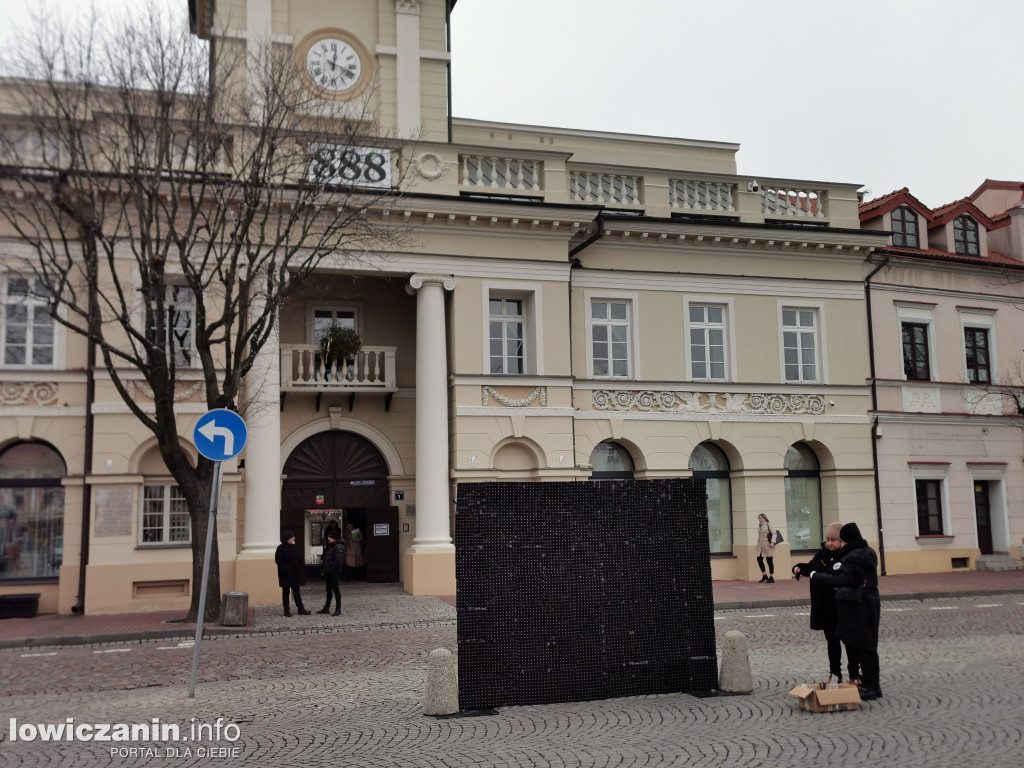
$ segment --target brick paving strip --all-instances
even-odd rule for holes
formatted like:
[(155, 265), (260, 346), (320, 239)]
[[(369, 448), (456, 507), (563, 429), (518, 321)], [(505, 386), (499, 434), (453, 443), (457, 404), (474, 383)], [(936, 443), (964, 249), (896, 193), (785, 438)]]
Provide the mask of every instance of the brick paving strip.
[[(438, 598), (410, 596), (397, 584), (348, 583), (343, 598), (343, 615), (337, 618), (325, 615), (283, 617), (279, 604), (251, 607), (249, 623), (244, 627), (224, 627), (207, 622), (204, 636), (353, 631), (360, 629), (431, 625), (455, 620), (454, 596)], [(194, 638), (195, 624), (183, 623), (181, 610), (74, 616), (45, 614), (29, 619), (0, 619), (0, 648), (109, 643), (129, 640), (184, 639)], [(914, 600), (962, 595), (990, 595), (1012, 592), (1024, 593), (1024, 570), (1016, 571), (992, 571), (888, 576), (880, 578), (880, 591), (884, 600)], [(781, 576), (775, 584), (735, 581), (713, 581), (714, 602), (717, 610), (805, 605), (808, 601), (808, 583)], [(318, 585), (314, 583), (304, 589), (307, 596), (319, 595)]]

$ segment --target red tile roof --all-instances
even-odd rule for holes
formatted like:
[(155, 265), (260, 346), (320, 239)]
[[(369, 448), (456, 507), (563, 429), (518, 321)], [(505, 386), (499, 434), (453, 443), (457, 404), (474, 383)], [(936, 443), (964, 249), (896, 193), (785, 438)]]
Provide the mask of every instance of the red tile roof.
[(888, 254), (929, 261), (951, 262), (998, 268), (1007, 268), (1019, 270), (1024, 270), (1024, 262), (990, 250), (986, 256), (975, 256), (952, 253), (934, 248), (918, 249), (891, 246), (875, 252), (882, 255)]
[(859, 217), (862, 222), (879, 217), (902, 205), (907, 205), (930, 221), (933, 213), (919, 200), (910, 193), (909, 188), (905, 187), (859, 205)]

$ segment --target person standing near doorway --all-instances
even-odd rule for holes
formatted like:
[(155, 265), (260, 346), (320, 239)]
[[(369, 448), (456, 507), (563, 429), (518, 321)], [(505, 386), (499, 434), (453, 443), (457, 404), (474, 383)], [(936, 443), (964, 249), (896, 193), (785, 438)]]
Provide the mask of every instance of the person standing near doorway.
[(311, 614), (304, 607), (300, 590), (304, 567), (296, 545), (295, 534), (290, 531), (285, 531), (282, 535), (282, 540), (275, 553), (275, 561), (278, 571), (279, 585), (282, 590), (282, 599), (285, 617), (291, 617), (289, 592), (294, 599), (298, 614), (303, 615)]
[[(766, 515), (762, 513), (758, 515), (758, 529), (756, 549), (756, 560), (762, 575), (759, 583), (774, 583), (774, 552), (775, 544), (773, 531)], [(765, 569), (765, 560), (767, 560), (768, 573)]]
[(323, 575), (325, 580), (326, 604), (318, 613), (325, 614), (330, 611), (332, 595), (336, 606), (333, 616), (340, 616), (340, 596), (339, 579), (345, 559), (345, 545), (340, 543), (340, 533), (330, 528), (326, 534), (327, 543), (323, 555)]

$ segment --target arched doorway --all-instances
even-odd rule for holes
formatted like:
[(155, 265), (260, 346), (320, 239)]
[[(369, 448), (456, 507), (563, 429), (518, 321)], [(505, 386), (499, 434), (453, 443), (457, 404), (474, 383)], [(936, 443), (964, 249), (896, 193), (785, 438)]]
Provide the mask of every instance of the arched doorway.
[(281, 529), (296, 533), (296, 544), (305, 555), (308, 574), (318, 575), (322, 548), (322, 531), (330, 519), (336, 519), (344, 527), (351, 523), (363, 533), (363, 546), (366, 562), (365, 573), (346, 574), (375, 582), (398, 581), (398, 509), (389, 505), (388, 466), (380, 451), (367, 439), (351, 432), (332, 430), (313, 435), (298, 445), (285, 462), (281, 509)]

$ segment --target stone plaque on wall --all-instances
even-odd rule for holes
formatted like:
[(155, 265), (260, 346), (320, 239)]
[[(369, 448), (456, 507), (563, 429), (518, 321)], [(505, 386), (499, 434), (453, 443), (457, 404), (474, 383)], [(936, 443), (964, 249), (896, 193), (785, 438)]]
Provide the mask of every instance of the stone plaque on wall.
[(98, 537), (130, 536), (132, 532), (133, 502), (133, 489), (129, 487), (101, 487), (94, 490), (94, 535)]

